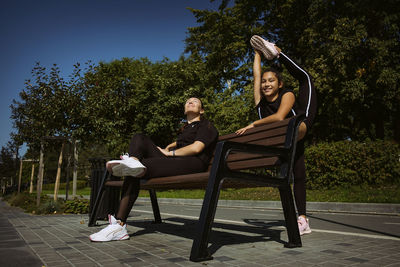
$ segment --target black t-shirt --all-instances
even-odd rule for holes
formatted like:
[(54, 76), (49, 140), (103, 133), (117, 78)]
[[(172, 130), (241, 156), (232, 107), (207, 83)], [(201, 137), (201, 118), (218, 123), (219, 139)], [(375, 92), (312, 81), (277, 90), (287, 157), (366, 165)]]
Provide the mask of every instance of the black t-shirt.
[(191, 144), (196, 141), (200, 141), (205, 144), (205, 148), (196, 156), (200, 158), (205, 164), (208, 164), (213, 154), (218, 138), (219, 133), (218, 133), (217, 129), (213, 126), (211, 122), (205, 119), (200, 120), (202, 121), (196, 121), (191, 123), (184, 126), (182, 133), (178, 135), (177, 140), (177, 149)]
[[(275, 101), (271, 102), (267, 101), (264, 97), (261, 97), (261, 99), (256, 108), (259, 118), (261, 119), (276, 113), (278, 110), (280, 106), (282, 98), (283, 95), (287, 93), (293, 93), (293, 90), (289, 89), (282, 89), (279, 93), (278, 97)], [(298, 113), (296, 102), (286, 117), (287, 118), (294, 116)]]

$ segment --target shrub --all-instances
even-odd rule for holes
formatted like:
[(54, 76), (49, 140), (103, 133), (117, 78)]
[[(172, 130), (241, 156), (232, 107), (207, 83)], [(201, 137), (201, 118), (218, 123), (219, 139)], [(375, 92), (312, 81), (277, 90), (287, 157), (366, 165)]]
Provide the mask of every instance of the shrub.
[(62, 199), (60, 199), (56, 202), (51, 198), (45, 195), (41, 195), (41, 203), (39, 207), (36, 206), (36, 195), (25, 192), (19, 194), (15, 193), (6, 196), (2, 198), (7, 201), (10, 205), (22, 208), (27, 212), (37, 214), (55, 214), (66, 213), (83, 214), (88, 213), (89, 209), (89, 201), (85, 199), (80, 199), (76, 198), (72, 200), (65, 201)]
[(36, 213), (39, 214), (50, 214), (63, 213), (64, 209), (64, 201), (63, 201), (59, 199), (57, 202), (52, 199), (49, 199), (46, 201), (41, 202), (41, 205), (37, 208)]
[(400, 146), (387, 141), (362, 142), (350, 141), (341, 141), (330, 143), (321, 143), (307, 148), (305, 153), (307, 176), (307, 187), (316, 189), (319, 188), (328, 188), (340, 186), (361, 185), (371, 185), (398, 184), (400, 180)]
[(89, 212), (89, 201), (86, 199), (81, 199), (75, 198), (72, 200), (68, 200), (65, 202), (64, 211), (66, 213), (81, 214), (85, 214)]

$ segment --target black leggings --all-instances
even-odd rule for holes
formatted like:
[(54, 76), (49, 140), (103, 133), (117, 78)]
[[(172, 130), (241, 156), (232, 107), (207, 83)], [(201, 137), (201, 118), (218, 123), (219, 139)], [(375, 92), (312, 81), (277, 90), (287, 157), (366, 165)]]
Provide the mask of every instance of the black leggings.
[[(299, 112), (304, 112), (306, 117), (305, 122), (308, 132), (312, 126), (317, 110), (317, 103), (316, 94), (312, 78), (308, 73), (282, 52), (280, 52), (279, 61), (285, 65), (291, 75), (299, 81), (299, 94), (296, 100)], [(304, 137), (302, 140), (298, 141), (294, 165), (294, 193), (297, 210), (299, 215), (306, 215), (306, 175), (304, 157)]]
[[(143, 179), (150, 179), (156, 177), (160, 177), (178, 175), (200, 172), (205, 171), (207, 167), (198, 157), (194, 156), (172, 157), (168, 157), (163, 154), (149, 137), (143, 134), (136, 134), (131, 138), (129, 149), (129, 155), (138, 158), (145, 167), (146, 165), (146, 173)], [(120, 219), (122, 222), (126, 222), (131, 209), (138, 196), (140, 188), (140, 179), (132, 177), (125, 177), (122, 189), (122, 195), (118, 212), (116, 218)]]

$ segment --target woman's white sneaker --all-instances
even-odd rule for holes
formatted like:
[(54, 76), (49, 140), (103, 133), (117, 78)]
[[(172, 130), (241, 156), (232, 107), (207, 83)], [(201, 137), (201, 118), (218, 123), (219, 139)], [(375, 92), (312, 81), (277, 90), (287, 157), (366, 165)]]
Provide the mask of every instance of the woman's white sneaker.
[(120, 163), (124, 160), (129, 158), (129, 155), (127, 154), (125, 154), (120, 156), (120, 160), (112, 160), (107, 162), (106, 165), (107, 170), (113, 174), (114, 176), (118, 176), (119, 177), (123, 176), (119, 169), (114, 170), (114, 167), (120, 165)]
[(89, 236), (89, 239), (94, 242), (105, 242), (119, 240), (124, 240), (129, 239), (129, 235), (126, 229), (126, 224), (123, 226), (120, 225), (120, 221), (115, 219), (114, 216), (109, 215), (109, 220), (110, 224), (105, 228), (100, 231)]
[(129, 157), (120, 161), (120, 164), (117, 165), (112, 168), (113, 174), (113, 175), (117, 176), (117, 175), (113, 173), (122, 174), (119, 176), (126, 176), (141, 177), (144, 173), (146, 171), (146, 167), (139, 161), (131, 157)]
[(253, 48), (263, 53), (264, 57), (269, 60), (271, 60), (277, 57), (279, 53), (275, 47), (275, 44), (272, 43), (265, 40), (261, 37), (257, 35), (253, 35), (255, 36), (252, 36), (250, 42)]

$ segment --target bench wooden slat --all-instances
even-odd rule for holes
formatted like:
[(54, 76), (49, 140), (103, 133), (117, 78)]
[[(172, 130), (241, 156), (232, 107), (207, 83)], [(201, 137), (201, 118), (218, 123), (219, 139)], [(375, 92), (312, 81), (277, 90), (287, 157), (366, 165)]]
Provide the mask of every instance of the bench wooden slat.
[(204, 188), (207, 183), (209, 175), (209, 172), (203, 172), (201, 173), (189, 174), (185, 175), (181, 175), (166, 177), (153, 178), (145, 181), (141, 181), (141, 189), (158, 188), (166, 188), (166, 187), (170, 188), (172, 187), (177, 189), (193, 187), (200, 188)]
[[(285, 119), (285, 120), (257, 127), (252, 128), (246, 131), (245, 135), (252, 135), (261, 132), (265, 133), (278, 128), (282, 128), (287, 129), (287, 123), (289, 119)], [(231, 140), (234, 141), (234, 137), (238, 137), (235, 133), (231, 133), (231, 134), (224, 135), (219, 137), (219, 141), (227, 140)]]
[(267, 158), (263, 158), (247, 160), (244, 160), (227, 164), (230, 169), (235, 170), (249, 169), (260, 168), (265, 167), (263, 168), (274, 166), (278, 159), (277, 157), (271, 157)]
[(284, 143), (286, 135), (287, 127), (283, 128), (284, 127), (281, 128), (274, 129), (270, 132), (259, 132), (254, 134), (240, 135), (236, 135), (230, 138), (225, 138), (225, 136), (223, 136), (218, 140), (221, 141), (228, 140), (230, 141), (242, 143), (247, 143), (255, 141), (255, 140), (270, 139), (274, 138), (275, 139), (277, 138), (282, 140), (282, 143)]

